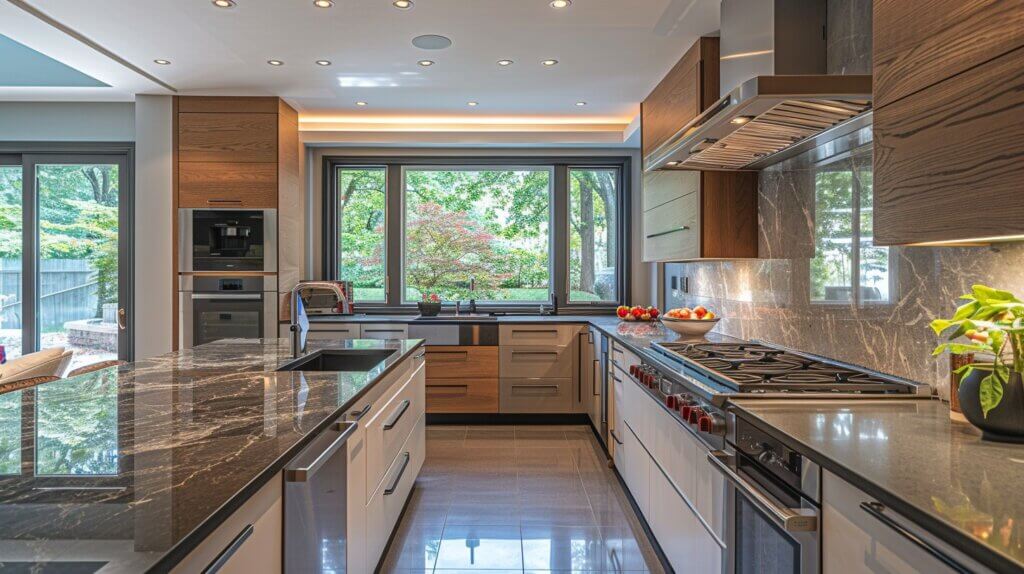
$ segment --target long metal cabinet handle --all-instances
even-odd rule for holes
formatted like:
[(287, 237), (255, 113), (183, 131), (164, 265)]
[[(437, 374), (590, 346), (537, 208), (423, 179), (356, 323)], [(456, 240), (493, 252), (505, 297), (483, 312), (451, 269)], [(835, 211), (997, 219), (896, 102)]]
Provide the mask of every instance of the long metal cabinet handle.
[(363, 409), (354, 413), (349, 413), (349, 418), (353, 421), (358, 421), (365, 417), (372, 408), (372, 403), (366, 405)]
[(610, 435), (616, 443), (620, 446), (624, 444), (617, 436), (614, 430), (610, 428), (609, 433)]
[(193, 293), (190, 299), (197, 300), (259, 300), (264, 297), (260, 294), (229, 294), (207, 293)]
[(220, 570), (254, 532), (254, 525), (248, 524), (214, 559), (202, 572), (202, 574), (214, 574)]
[(556, 356), (560, 353), (551, 351), (522, 351), (514, 350), (510, 352), (513, 355), (535, 355)]
[[(599, 381), (595, 380), (593, 386), (594, 391), (592, 396), (598, 397), (603, 393), (600, 392), (601, 388)], [(596, 359), (593, 360), (592, 371), (595, 366), (599, 366), (600, 360)]]
[(410, 400), (406, 399), (395, 409), (383, 426), (383, 430), (386, 431), (390, 430), (396, 426), (398, 422), (406, 412), (411, 404)]
[(312, 463), (305, 467), (294, 468), (286, 470), (286, 481), (291, 482), (306, 482), (344, 445), (347, 440), (357, 429), (358, 425), (354, 423), (335, 423), (334, 430), (340, 432), (339, 436), (323, 451), (320, 453)]
[(650, 239), (678, 232), (689, 230), (691, 228), (688, 226), (680, 226), (680, 227), (656, 233), (652, 234), (646, 235), (646, 238)]
[(529, 384), (523, 385), (518, 385), (514, 384), (510, 386), (513, 388), (542, 389), (548, 388), (553, 389), (558, 389), (559, 387), (558, 385), (552, 384), (533, 385)]
[(736, 488), (747, 498), (770, 517), (779, 527), (788, 532), (813, 532), (818, 530), (818, 520), (816, 515), (803, 514), (800, 509), (794, 509), (781, 506), (764, 494), (755, 486), (734, 471), (727, 462), (733, 458), (722, 451), (713, 451), (707, 454), (708, 461)]
[(368, 328), (364, 331), (375, 333), (388, 333), (405, 332), (401, 329), (372, 329)]
[(938, 560), (956, 572), (968, 574), (972, 571), (925, 539), (911, 531), (885, 513), (886, 506), (878, 502), (861, 502), (860, 507), (870, 515), (922, 550)]
[(385, 490), (383, 494), (385, 496), (392, 495), (397, 489), (403, 475), (412, 457), (408, 451), (403, 454), (404, 459), (396, 475), (392, 482)]

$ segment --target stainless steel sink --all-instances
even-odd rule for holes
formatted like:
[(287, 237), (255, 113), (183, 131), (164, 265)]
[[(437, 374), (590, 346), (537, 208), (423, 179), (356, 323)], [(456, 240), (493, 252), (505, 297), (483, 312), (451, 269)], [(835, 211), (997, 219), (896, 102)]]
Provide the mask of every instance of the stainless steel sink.
[(296, 359), (278, 368), (277, 371), (335, 371), (358, 372), (372, 370), (397, 351), (392, 349), (324, 349)]

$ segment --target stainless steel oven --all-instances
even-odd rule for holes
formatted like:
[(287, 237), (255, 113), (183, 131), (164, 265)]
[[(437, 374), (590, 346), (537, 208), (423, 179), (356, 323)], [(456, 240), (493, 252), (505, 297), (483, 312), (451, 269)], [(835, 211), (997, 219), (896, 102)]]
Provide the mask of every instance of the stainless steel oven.
[(821, 571), (820, 466), (730, 412), (726, 449), (709, 453), (708, 458), (714, 468), (721, 473), (728, 483), (725, 536), (728, 550), (725, 572), (739, 574), (817, 574)]
[(181, 276), (179, 346), (183, 349), (222, 339), (276, 337), (277, 309), (277, 284), (275, 276), (237, 276), (233, 277), (189, 276)]
[(179, 209), (179, 272), (224, 271), (277, 272), (277, 213), (275, 209)]

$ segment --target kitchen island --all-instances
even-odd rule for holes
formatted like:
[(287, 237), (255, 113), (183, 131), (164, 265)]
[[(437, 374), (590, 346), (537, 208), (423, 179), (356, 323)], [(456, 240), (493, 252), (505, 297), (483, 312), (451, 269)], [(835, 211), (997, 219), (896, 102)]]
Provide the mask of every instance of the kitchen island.
[(93, 572), (161, 572), (171, 570), (271, 480), (278, 480), (286, 464), (329, 425), (408, 359), (423, 345), (421, 340), (310, 342), (309, 354), (325, 349), (360, 349), (394, 351), (371, 369), (340, 372), (276, 371), (293, 360), (287, 339), (221, 341), (131, 364), (0, 395), (0, 424), (3, 468), (0, 478), (0, 569)]

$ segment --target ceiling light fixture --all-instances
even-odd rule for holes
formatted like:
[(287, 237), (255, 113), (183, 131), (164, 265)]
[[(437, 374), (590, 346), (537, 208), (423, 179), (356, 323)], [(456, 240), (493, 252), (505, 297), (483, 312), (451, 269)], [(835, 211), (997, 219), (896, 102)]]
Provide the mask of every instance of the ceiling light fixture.
[(232, 8), (236, 6), (236, 2), (233, 0), (212, 0), (212, 4), (217, 7), (222, 8)]
[(541, 61), (542, 65), (549, 67), (557, 65), (559, 63), (558, 60), (552, 59), (549, 59)]
[(435, 62), (431, 60), (422, 60), (418, 62), (418, 66), (419, 65), (423, 67), (428, 67), (434, 65)]
[(467, 105), (471, 107), (474, 107), (478, 105), (478, 102), (474, 101), (469, 101), (471, 102), (467, 102)]
[(507, 59), (503, 59), (503, 60), (496, 61), (499, 66), (506, 67), (513, 64), (515, 62)]
[(315, 63), (320, 66), (329, 66), (331, 65), (331, 61), (327, 60), (317, 60)]
[(321, 8), (328, 8), (333, 7), (334, 3), (333, 0), (314, 0), (313, 3), (316, 7)]
[(267, 61), (268, 64), (274, 66), (283, 66), (284, 62), (283, 61), (271, 59)]
[(367, 102), (363, 101), (357, 101), (356, 104), (358, 106), (364, 107), (362, 106), (367, 106)]
[(571, 0), (552, 0), (549, 5), (554, 8), (559, 9), (565, 8), (571, 5)]
[(398, 9), (407, 10), (412, 8), (414, 4), (411, 0), (396, 0), (391, 4)]
[(162, 59), (155, 59), (154, 62), (155, 63), (159, 65), (169, 65), (172, 63), (168, 60)]
[(585, 106), (588, 104), (584, 101), (579, 101), (575, 103), (575, 105), (580, 107)]

